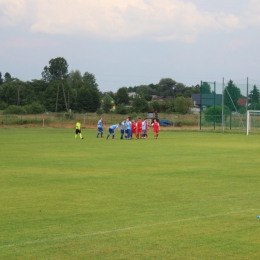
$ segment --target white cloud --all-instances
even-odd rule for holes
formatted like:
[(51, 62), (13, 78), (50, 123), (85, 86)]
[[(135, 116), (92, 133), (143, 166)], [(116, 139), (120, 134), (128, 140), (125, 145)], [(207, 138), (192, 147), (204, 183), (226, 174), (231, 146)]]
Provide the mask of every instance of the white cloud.
[(144, 37), (151, 39), (162, 41), (169, 40), (180, 40), (186, 42), (192, 42), (201, 34), (211, 31), (219, 30), (228, 32), (234, 30), (243, 28), (249, 23), (258, 23), (260, 20), (260, 5), (257, 0), (251, 0), (247, 11), (243, 17), (239, 17), (225, 12), (218, 13), (202, 12), (197, 9), (196, 5), (191, 2), (184, 2), (180, 0), (74, 0), (0, 0), (0, 26), (17, 26), (22, 23), (30, 24), (30, 30), (33, 32), (41, 32), (49, 34), (77, 34), (92, 35), (105, 38), (118, 40), (139, 37)]
[(26, 1), (24, 0), (0, 0), (0, 27), (12, 26), (16, 26), (17, 25), (25, 19), (26, 9)]

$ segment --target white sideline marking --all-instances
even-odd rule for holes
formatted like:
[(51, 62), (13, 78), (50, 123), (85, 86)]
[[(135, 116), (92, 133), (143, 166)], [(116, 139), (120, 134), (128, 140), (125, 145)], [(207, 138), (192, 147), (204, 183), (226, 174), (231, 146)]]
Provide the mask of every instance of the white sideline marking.
[(13, 247), (22, 246), (26, 245), (43, 243), (49, 241), (55, 241), (65, 239), (71, 239), (81, 237), (92, 236), (105, 234), (119, 232), (124, 231), (131, 230), (148, 227), (160, 225), (165, 225), (173, 223), (189, 221), (198, 219), (207, 218), (217, 217), (222, 216), (244, 212), (248, 212), (256, 210), (257, 209), (250, 209), (248, 210), (244, 210), (233, 212), (229, 212), (222, 214), (217, 214), (205, 216), (199, 216), (191, 218), (182, 219), (170, 221), (160, 222), (155, 223), (151, 224), (147, 224), (136, 226), (108, 230), (102, 231), (92, 232), (94, 233), (79, 234), (67, 236), (62, 236), (54, 238), (37, 240), (35, 241), (30, 241), (21, 243), (6, 245), (0, 246), (0, 250), (2, 248)]

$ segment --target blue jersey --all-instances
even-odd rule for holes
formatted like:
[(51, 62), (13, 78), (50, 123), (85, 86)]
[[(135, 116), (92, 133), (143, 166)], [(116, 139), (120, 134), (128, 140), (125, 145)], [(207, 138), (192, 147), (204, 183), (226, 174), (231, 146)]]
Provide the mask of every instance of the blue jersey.
[(116, 125), (111, 125), (109, 128), (113, 130), (117, 128), (118, 128), (118, 124), (114, 124)]
[(130, 121), (126, 121), (125, 125), (126, 123), (126, 130), (130, 130), (131, 128), (131, 122)]
[(145, 131), (146, 131), (146, 122), (144, 122), (146, 121), (142, 122), (142, 130)]
[(120, 126), (120, 130), (124, 130), (125, 128), (125, 122), (123, 122), (125, 121), (121, 122)]
[(99, 120), (97, 126), (98, 128), (102, 128), (103, 126), (103, 121), (101, 120)]

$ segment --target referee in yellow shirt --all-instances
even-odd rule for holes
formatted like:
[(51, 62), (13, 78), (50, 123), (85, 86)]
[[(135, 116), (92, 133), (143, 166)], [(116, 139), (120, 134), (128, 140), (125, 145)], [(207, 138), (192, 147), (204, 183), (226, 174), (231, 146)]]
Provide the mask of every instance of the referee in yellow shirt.
[(82, 137), (81, 130), (81, 122), (79, 119), (76, 124), (75, 139), (77, 139), (79, 133), (80, 139), (85, 139)]

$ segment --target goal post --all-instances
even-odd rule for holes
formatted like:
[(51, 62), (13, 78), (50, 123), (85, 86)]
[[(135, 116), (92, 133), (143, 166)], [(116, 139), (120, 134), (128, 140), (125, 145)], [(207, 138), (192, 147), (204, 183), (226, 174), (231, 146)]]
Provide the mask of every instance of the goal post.
[(246, 131), (247, 129), (247, 134), (248, 136), (250, 132), (253, 127), (255, 128), (253, 129), (260, 128), (260, 110), (247, 110), (247, 124)]

